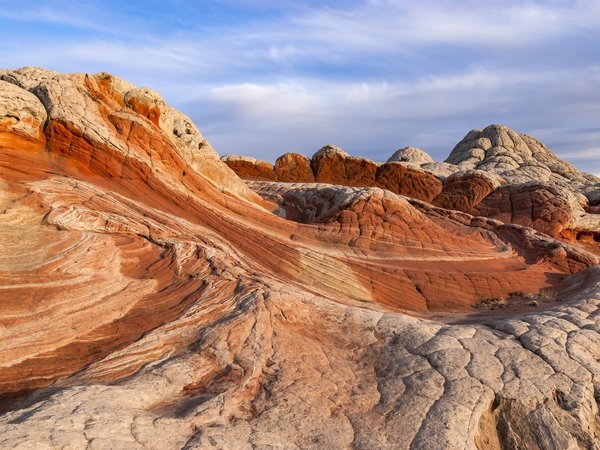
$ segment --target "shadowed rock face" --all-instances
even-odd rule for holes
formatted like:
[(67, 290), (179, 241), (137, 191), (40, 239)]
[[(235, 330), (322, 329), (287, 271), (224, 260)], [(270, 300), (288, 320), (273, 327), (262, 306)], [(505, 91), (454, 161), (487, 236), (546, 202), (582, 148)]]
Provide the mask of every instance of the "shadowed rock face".
[[(216, 154), (189, 119), (166, 105), (159, 95), (106, 74), (63, 74), (32, 68), (0, 72), (0, 446), (8, 448), (406, 448), (593, 448), (599, 437), (596, 395), (600, 370), (600, 268), (592, 247), (558, 240), (548, 234), (563, 234), (565, 225), (546, 234), (508, 221), (518, 220), (505, 195), (523, 195), (523, 210), (542, 224), (565, 222), (555, 210), (542, 209), (552, 190), (498, 188), (479, 201), (456, 202), (504, 221), (431, 205), (432, 194), (419, 197), (429, 173), (403, 164), (384, 190), (376, 187), (383, 167), (328, 146), (313, 157), (311, 172), (330, 184), (312, 183), (305, 158), (289, 154), (268, 172), (292, 181), (307, 176), (307, 182), (242, 181)], [(476, 184), (457, 185), (434, 177), (437, 196), (483, 195)], [(569, 205), (574, 209), (581, 199), (572, 194)], [(398, 194), (411, 178), (413, 190)]]
[(442, 191), (442, 183), (439, 178), (431, 174), (420, 169), (393, 162), (389, 162), (380, 166), (377, 172), (374, 185), (398, 194), (408, 197), (430, 202)]
[[(463, 172), (458, 172), (445, 179), (443, 188), (441, 193), (434, 198), (432, 202), (434, 205), (449, 209), (457, 210), (469, 213), (473, 213), (475, 208), (480, 202), (486, 198), (505, 182), (502, 178), (477, 170), (471, 170)], [(529, 223), (523, 225), (530, 225)]]

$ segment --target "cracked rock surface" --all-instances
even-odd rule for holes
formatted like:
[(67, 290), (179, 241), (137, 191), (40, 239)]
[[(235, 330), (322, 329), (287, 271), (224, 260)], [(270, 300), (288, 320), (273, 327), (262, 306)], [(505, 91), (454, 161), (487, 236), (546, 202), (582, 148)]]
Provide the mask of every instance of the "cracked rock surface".
[[(383, 165), (349, 156), (335, 146), (324, 147), (313, 160), (292, 153), (264, 170), (275, 178), (243, 182), (226, 164), (257, 170), (257, 160), (229, 158), (222, 162), (189, 119), (169, 107), (158, 94), (106, 74), (63, 74), (35, 68), (0, 71), (0, 373), (0, 448), (5, 449), (550, 449), (595, 449), (600, 447), (600, 266), (593, 219), (576, 228), (560, 212), (577, 203), (591, 217), (595, 206), (565, 188), (513, 183), (495, 170), (482, 174), (481, 161), (444, 180), (424, 168), (431, 163), (416, 149), (399, 154), (388, 187), (376, 184)], [(472, 135), (461, 154), (489, 143), (509, 149), (513, 142), (486, 131), (485, 136)], [(595, 182), (582, 175), (580, 193)], [(567, 200), (550, 208), (549, 197)], [(525, 211), (533, 223), (518, 224)], [(434, 177), (434, 189), (422, 183)]]

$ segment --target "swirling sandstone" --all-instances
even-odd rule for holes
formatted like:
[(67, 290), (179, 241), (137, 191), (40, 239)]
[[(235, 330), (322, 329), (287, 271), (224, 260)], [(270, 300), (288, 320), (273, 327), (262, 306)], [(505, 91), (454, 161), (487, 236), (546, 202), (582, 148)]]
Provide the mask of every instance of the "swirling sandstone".
[[(597, 400), (600, 352), (600, 276), (597, 256), (575, 241), (570, 244), (527, 227), (431, 205), (431, 198), (410, 199), (374, 186), (380, 166), (327, 149), (313, 166), (317, 182), (328, 176), (328, 184), (257, 181), (244, 184), (216, 155), (194, 126), (150, 90), (137, 88), (110, 75), (60, 74), (39, 68), (0, 72), (0, 258), (0, 410), (0, 447), (7, 448), (480, 448), (593, 448), (598, 439)], [(273, 170), (292, 179), (306, 175), (306, 161), (289, 157), (300, 167), (296, 171)], [(490, 297), (505, 298), (504, 310), (485, 308)], [(486, 197), (468, 207), (494, 209)], [(525, 294), (536, 297), (536, 305), (522, 302)], [(501, 212), (514, 221), (514, 210), (504, 207)]]

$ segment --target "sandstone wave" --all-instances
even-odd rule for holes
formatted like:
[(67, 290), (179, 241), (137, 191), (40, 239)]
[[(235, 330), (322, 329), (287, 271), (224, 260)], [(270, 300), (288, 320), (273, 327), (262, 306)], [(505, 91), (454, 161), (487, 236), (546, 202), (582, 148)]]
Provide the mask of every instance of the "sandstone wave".
[(600, 390), (600, 226), (596, 208), (600, 181), (562, 162), (537, 141), (497, 125), (469, 133), (444, 163), (436, 163), (416, 147), (402, 149), (383, 165), (326, 145), (311, 158), (296, 154), (284, 154), (274, 165), (246, 157), (219, 157), (188, 117), (168, 106), (158, 94), (107, 74), (62, 74), (36, 68), (0, 71), (0, 340), (0, 448), (144, 448), (161, 449), (324, 448), (405, 449), (596, 448), (600, 438), (597, 394)]

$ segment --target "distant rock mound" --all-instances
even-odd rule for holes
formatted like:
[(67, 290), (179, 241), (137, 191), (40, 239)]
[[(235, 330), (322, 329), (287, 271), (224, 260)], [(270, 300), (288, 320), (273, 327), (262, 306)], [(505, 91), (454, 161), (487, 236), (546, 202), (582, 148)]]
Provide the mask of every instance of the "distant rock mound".
[[(437, 163), (424, 151), (416, 147), (405, 147), (398, 150), (383, 164), (350, 155), (339, 147), (328, 145), (316, 152), (310, 161), (306, 156), (289, 153), (279, 158), (272, 173), (269, 163), (243, 157), (233, 157), (229, 164), (239, 176), (248, 180), (305, 183), (317, 182), (354, 187), (381, 187), (394, 193), (432, 203), (437, 206), (472, 214), (484, 213), (490, 217), (500, 217), (521, 225), (530, 226), (550, 235), (573, 239), (591, 234), (595, 237), (600, 227), (600, 216), (596, 206), (600, 204), (600, 179), (580, 171), (572, 165), (561, 160), (536, 139), (499, 125), (491, 125), (483, 130), (472, 130), (455, 147), (445, 162)], [(531, 183), (542, 184), (535, 195), (535, 202), (548, 202), (535, 208), (535, 212), (554, 210), (558, 204), (566, 206), (561, 214), (548, 216), (544, 219), (528, 215), (532, 210), (520, 201), (513, 205), (514, 213), (507, 217), (501, 198), (513, 198), (516, 192), (531, 193)], [(538, 192), (548, 192), (544, 186), (548, 187), (560, 199), (553, 203), (548, 195)], [(499, 201), (497, 214), (492, 212), (494, 203)], [(245, 158), (250, 169), (239, 162)], [(512, 186), (496, 192), (503, 185)], [(477, 207), (484, 201), (481, 211)]]
[(587, 192), (591, 185), (600, 186), (600, 179), (592, 175), (581, 172), (575, 166), (560, 159), (535, 138), (524, 134), (520, 134), (504, 126), (498, 125), (491, 125), (482, 130), (472, 130), (456, 145), (445, 162), (458, 166), (460, 170), (471, 169), (477, 169), (497, 174), (513, 184), (535, 181), (546, 182), (570, 189), (574, 189)]
[(258, 160), (252, 157), (235, 155), (225, 155), (220, 159), (241, 178), (249, 180), (269, 180), (273, 181), (277, 179), (273, 165), (269, 162)]
[(311, 159), (311, 164), (316, 182), (334, 184), (357, 187), (365, 187), (372, 186), (375, 180), (378, 164), (375, 163), (365, 158), (355, 157), (351, 156), (340, 148), (331, 145), (327, 145), (316, 152)]
[(386, 162), (404, 162), (411, 163), (419, 165), (434, 163), (434, 160), (425, 152), (419, 148), (415, 147), (409, 146), (400, 149), (393, 153), (391, 157)]
[(304, 155), (296, 153), (287, 153), (277, 158), (277, 159), (274, 165), (274, 172), (278, 181), (285, 182), (314, 182), (314, 174), (312, 170), (310, 159)]
[(442, 191), (442, 181), (434, 175), (421, 169), (396, 162), (389, 162), (380, 166), (377, 171), (374, 185), (398, 194), (408, 197), (430, 202)]

